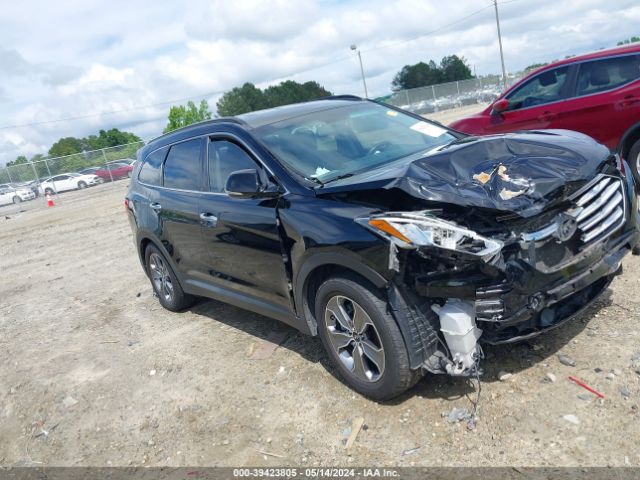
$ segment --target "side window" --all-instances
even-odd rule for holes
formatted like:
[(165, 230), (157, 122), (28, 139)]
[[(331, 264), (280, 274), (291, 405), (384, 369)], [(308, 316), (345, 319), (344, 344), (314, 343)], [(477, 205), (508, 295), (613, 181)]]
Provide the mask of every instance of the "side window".
[(615, 88), (640, 78), (640, 63), (637, 55), (629, 55), (621, 57), (612, 58), (582, 63), (578, 74), (577, 93), (578, 96), (591, 94)]
[(214, 140), (209, 143), (208, 154), (209, 185), (211, 192), (224, 193), (227, 179), (231, 173), (240, 170), (257, 168), (256, 164), (245, 150), (236, 144), (226, 140)]
[(552, 69), (539, 74), (525, 83), (508, 95), (509, 105), (508, 110), (515, 110), (544, 104), (560, 100), (564, 98), (564, 87), (567, 80), (569, 66)]
[(54, 181), (60, 181), (69, 179), (69, 176), (67, 175), (59, 175), (54, 178)]
[(161, 178), (160, 169), (168, 150), (167, 148), (162, 148), (148, 155), (143, 164), (140, 170), (138, 178), (140, 181), (147, 184), (156, 186), (161, 184)]
[(172, 145), (165, 161), (163, 173), (164, 183), (164, 187), (195, 191), (200, 190), (201, 180), (201, 170), (200, 151), (201, 141), (199, 138)]

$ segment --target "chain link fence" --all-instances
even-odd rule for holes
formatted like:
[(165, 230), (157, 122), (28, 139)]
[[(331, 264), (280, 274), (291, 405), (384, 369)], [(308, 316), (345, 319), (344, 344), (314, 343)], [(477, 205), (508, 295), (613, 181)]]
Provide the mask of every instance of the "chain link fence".
[[(399, 91), (387, 97), (381, 98), (384, 102), (418, 114), (426, 114), (476, 104), (489, 103), (496, 99), (504, 89), (500, 75), (470, 79)], [(512, 84), (520, 78), (516, 77), (508, 79), (508, 84)]]
[[(57, 157), (45, 157), (37, 160), (15, 165), (0, 167), (0, 190), (22, 187), (30, 188), (37, 196), (43, 194), (40, 184), (49, 178), (61, 175), (80, 174), (94, 175), (99, 177), (99, 183), (112, 182), (127, 177), (130, 170), (127, 166), (135, 160), (137, 150), (143, 146), (144, 141), (133, 143)], [(52, 190), (56, 190), (54, 181)]]

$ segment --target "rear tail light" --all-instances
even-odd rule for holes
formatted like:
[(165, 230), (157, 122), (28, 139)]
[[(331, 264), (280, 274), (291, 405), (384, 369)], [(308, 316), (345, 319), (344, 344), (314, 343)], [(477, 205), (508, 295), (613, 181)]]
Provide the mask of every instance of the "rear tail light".
[(130, 203), (128, 198), (125, 198), (124, 201), (125, 210), (128, 211), (130, 210)]

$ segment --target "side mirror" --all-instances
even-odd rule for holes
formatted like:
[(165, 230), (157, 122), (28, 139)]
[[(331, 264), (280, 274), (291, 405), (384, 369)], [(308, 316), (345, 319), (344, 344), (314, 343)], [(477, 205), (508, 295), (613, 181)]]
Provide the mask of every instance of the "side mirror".
[(245, 169), (232, 172), (227, 179), (225, 187), (225, 191), (230, 197), (239, 198), (271, 197), (279, 194), (278, 187), (272, 186), (263, 187), (260, 181), (259, 172), (255, 169)]
[(505, 111), (509, 108), (509, 101), (506, 99), (499, 99), (493, 104), (492, 108), (492, 112), (497, 113), (501, 113)]

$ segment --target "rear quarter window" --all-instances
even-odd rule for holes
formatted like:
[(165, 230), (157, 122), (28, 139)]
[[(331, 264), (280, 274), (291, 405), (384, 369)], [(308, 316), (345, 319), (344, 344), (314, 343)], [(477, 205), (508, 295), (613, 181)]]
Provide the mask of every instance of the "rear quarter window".
[(140, 170), (138, 178), (140, 182), (150, 185), (159, 186), (161, 183), (161, 166), (166, 156), (168, 149), (167, 147), (156, 150), (147, 156)]
[(616, 88), (631, 82), (640, 78), (640, 62), (637, 55), (629, 55), (618, 57), (610, 58), (587, 62), (580, 64), (580, 68), (578, 76), (577, 93), (578, 96), (591, 94)]

